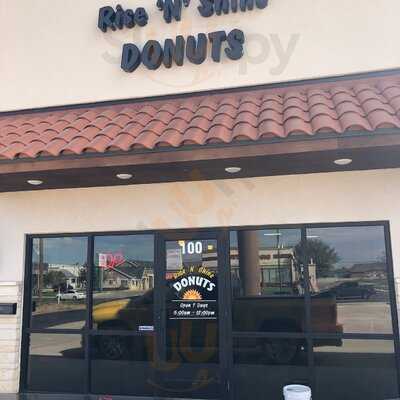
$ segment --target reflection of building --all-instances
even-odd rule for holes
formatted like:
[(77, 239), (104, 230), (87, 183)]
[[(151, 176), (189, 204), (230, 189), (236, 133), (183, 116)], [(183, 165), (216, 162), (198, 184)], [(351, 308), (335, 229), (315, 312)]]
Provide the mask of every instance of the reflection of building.
[[(78, 264), (71, 265), (65, 264), (56, 264), (42, 263), (42, 266), (38, 263), (34, 263), (33, 271), (34, 277), (33, 283), (34, 287), (38, 287), (39, 283), (39, 277), (41, 273), (43, 281), (43, 288), (53, 288), (60, 285), (65, 285), (66, 288), (70, 288), (77, 289), (82, 287), (84, 283), (81, 278), (82, 278), (82, 271), (84, 267)], [(54, 282), (50, 279), (45, 279), (50, 277), (52, 273), (58, 273), (57, 279)]]
[(152, 264), (139, 261), (127, 261), (122, 264), (112, 269), (106, 270), (99, 268), (99, 286), (101, 290), (108, 289), (125, 289), (139, 291), (146, 291), (154, 287), (154, 272)]
[(59, 272), (63, 273), (63, 274), (65, 278), (64, 284), (65, 283), (67, 288), (71, 288), (76, 289), (80, 287), (79, 280), (79, 273), (77, 276), (72, 273), (72, 272), (68, 270), (64, 270), (60, 269)]
[[(301, 288), (295, 289), (296, 284), (298, 287), (301, 279), (301, 272), (298, 264), (296, 260), (293, 247), (283, 248), (260, 248), (258, 252), (258, 264), (260, 272), (260, 286), (265, 294), (276, 291), (276, 288), (287, 291), (296, 290), (301, 292)], [(239, 251), (237, 248), (231, 248), (230, 256), (231, 264), (231, 272), (235, 281), (240, 280)], [(217, 264), (216, 253), (206, 253), (202, 256), (204, 261), (203, 265), (211, 269), (215, 269)], [(310, 263), (309, 268), (310, 284), (315, 289), (317, 285), (316, 282), (316, 267), (314, 263)]]
[(65, 283), (67, 288), (70, 287), (77, 289), (83, 287), (83, 283), (81, 279), (82, 271), (85, 268), (81, 265), (77, 264), (70, 265), (66, 264), (49, 264), (47, 273), (54, 272), (58, 272), (62, 273), (65, 277), (64, 283)]

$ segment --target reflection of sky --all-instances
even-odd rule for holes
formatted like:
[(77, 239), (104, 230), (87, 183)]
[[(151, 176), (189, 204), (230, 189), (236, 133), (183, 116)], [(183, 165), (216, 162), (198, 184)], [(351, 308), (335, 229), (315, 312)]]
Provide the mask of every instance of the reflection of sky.
[[(321, 240), (335, 249), (341, 259), (336, 267), (351, 266), (356, 263), (379, 261), (383, 259), (385, 252), (384, 229), (380, 226), (363, 227), (316, 228), (307, 230), (307, 236)], [(127, 235), (125, 236), (96, 236), (95, 241), (95, 255), (102, 252), (122, 253), (126, 259), (148, 261), (154, 261), (154, 235)], [(78, 237), (69, 237), (65, 238), (43, 238), (44, 262), (54, 264), (82, 264), (86, 262), (87, 252), (87, 239)], [(260, 230), (258, 235), (260, 247), (265, 248), (275, 248), (278, 243), (280, 247), (295, 247), (300, 241), (300, 229), (282, 229), (280, 230)], [(38, 262), (39, 239), (34, 239), (33, 254), (33, 261)], [(237, 247), (237, 236), (236, 231), (231, 231), (230, 235), (231, 247)]]
[(379, 226), (370, 226), (366, 227), (353, 227), (325, 228), (311, 229), (307, 230), (307, 236), (315, 236), (335, 249), (340, 259), (335, 267), (351, 267), (353, 264), (380, 261), (384, 260), (385, 256), (385, 244), (383, 227)]
[[(43, 243), (43, 259), (45, 263), (54, 264), (63, 264), (70, 265), (77, 264), (81, 265), (85, 263), (87, 259), (87, 238), (67, 237), (62, 238), (50, 238), (42, 239)], [(39, 256), (39, 239), (33, 239), (33, 262), (38, 262)]]
[[(369, 226), (367, 227), (345, 227), (329, 228), (307, 229), (307, 236), (312, 240), (321, 240), (336, 250), (340, 260), (335, 266), (339, 268), (346, 267), (350, 267), (357, 263), (361, 263), (381, 261), (385, 258), (385, 250), (384, 231), (382, 226)], [(301, 235), (300, 230), (294, 229), (283, 229), (279, 230), (260, 230), (258, 234), (259, 243), (260, 247), (269, 248), (276, 248), (278, 244), (282, 247), (295, 247), (300, 241)], [(230, 234), (231, 247), (237, 248), (237, 235), (236, 231), (231, 231)]]
[[(94, 250), (95, 256), (99, 253), (122, 253), (126, 259), (148, 261), (153, 261), (154, 257), (154, 239), (153, 235), (133, 235), (129, 236), (99, 236), (95, 238), (95, 246)], [(87, 258), (87, 238), (67, 237), (69, 238), (49, 238), (43, 239), (44, 263), (72, 265), (77, 263), (81, 265), (85, 263)], [(38, 261), (39, 239), (34, 239), (33, 259), (34, 263)]]

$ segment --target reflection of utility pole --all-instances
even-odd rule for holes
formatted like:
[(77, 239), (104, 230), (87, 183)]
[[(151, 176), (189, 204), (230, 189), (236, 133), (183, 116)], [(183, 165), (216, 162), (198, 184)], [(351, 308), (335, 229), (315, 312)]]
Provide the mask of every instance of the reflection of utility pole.
[(280, 251), (280, 236), (281, 234), (279, 229), (278, 228), (276, 236), (277, 240), (277, 247), (278, 265), (278, 273), (280, 289), (280, 293), (282, 293), (282, 278), (281, 274)]
[(43, 286), (43, 276), (44, 264), (43, 243), (43, 239), (39, 237), (39, 263), (38, 267), (39, 271), (38, 278), (38, 293), (39, 301), (41, 301), (43, 296), (42, 292)]
[(98, 283), (99, 291), (102, 292), (103, 290), (104, 271), (105, 270), (101, 267), (99, 267), (98, 269), (97, 267), (98, 273)]

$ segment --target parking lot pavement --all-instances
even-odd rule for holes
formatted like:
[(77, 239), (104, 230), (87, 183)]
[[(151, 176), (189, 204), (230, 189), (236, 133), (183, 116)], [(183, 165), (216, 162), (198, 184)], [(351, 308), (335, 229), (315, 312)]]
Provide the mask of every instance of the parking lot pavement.
[(349, 333), (369, 333), (390, 334), (392, 333), (391, 312), (390, 305), (384, 301), (380, 302), (368, 301), (349, 301), (345, 302), (337, 303), (338, 311), (338, 322), (344, 326), (344, 332)]

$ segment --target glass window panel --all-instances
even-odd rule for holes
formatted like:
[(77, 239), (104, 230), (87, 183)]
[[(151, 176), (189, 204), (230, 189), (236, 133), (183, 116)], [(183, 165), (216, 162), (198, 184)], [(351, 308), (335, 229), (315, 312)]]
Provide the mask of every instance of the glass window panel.
[(80, 335), (71, 335), (49, 334), (31, 334), (30, 339), (30, 351), (28, 369), (28, 390), (33, 391), (67, 393), (80, 393), (84, 392), (85, 382), (85, 367), (84, 354), (81, 337)]
[(62, 237), (58, 238), (33, 238), (32, 265), (32, 306), (31, 327), (38, 329), (80, 329), (84, 327), (86, 318), (86, 291), (87, 257), (87, 237)]
[(309, 371), (307, 365), (307, 353), (305, 343), (305, 339), (296, 339), (281, 337), (277, 338), (260, 339), (256, 338), (241, 338), (234, 339), (234, 363), (233, 372), (234, 398), (239, 400), (248, 399), (250, 393), (253, 400), (262, 400), (267, 398), (276, 399), (282, 398), (282, 389), (285, 385), (296, 383), (309, 385)]
[(125, 336), (96, 336), (91, 338), (92, 359), (91, 363), (92, 385), (91, 393), (100, 394), (136, 396), (153, 396), (157, 387), (155, 375), (154, 352), (154, 338), (150, 336), (131, 337)]
[[(314, 331), (327, 333), (344, 331), (344, 333), (351, 333), (392, 334), (391, 308), (390, 304), (384, 230), (382, 226), (364, 226), (362, 227), (342, 227), (311, 229), (307, 229), (307, 256), (310, 273), (310, 285), (312, 293), (312, 327)], [(322, 304), (329, 302), (329, 312), (323, 309)]]
[(95, 329), (107, 329), (130, 330), (139, 332), (153, 330), (153, 300), (154, 278), (154, 235), (127, 235), (123, 236), (95, 236), (94, 249), (95, 264), (93, 303), (93, 323)]
[(305, 323), (304, 300), (304, 280), (303, 271), (297, 256), (301, 240), (301, 231), (297, 229), (278, 229), (276, 230), (254, 230), (232, 231), (230, 235), (230, 249), (233, 322), (233, 331), (240, 331), (303, 332)]
[(315, 398), (328, 400), (333, 399), (351, 400), (355, 399), (378, 400), (398, 398), (398, 387), (395, 361), (394, 346), (392, 341), (376, 340), (350, 340), (344, 340), (341, 346), (330, 346), (321, 341), (318, 345), (314, 344), (314, 353), (316, 380), (316, 389)]

